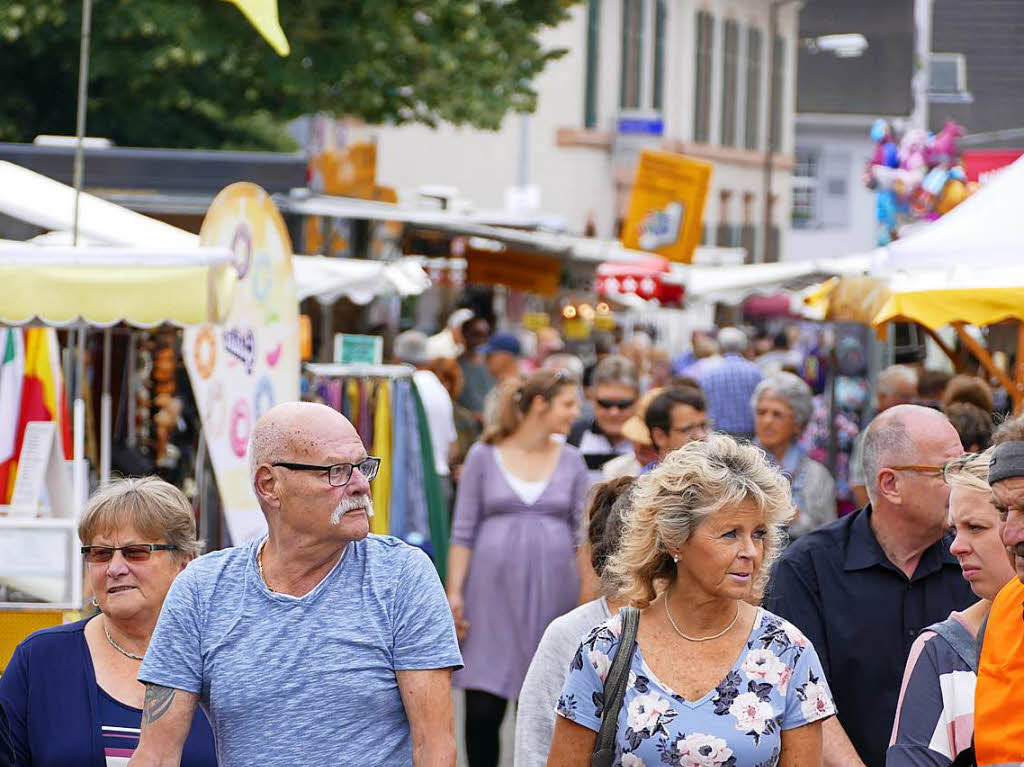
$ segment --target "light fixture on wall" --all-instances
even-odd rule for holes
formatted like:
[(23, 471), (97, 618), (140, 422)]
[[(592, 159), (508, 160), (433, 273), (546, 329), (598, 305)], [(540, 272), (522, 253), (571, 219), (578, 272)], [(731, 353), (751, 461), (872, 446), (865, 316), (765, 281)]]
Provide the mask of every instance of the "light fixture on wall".
[[(778, 102), (785, 94), (777, 92), (777, 80), (775, 44), (779, 26), (779, 14), (782, 7), (796, 3), (802, 4), (803, 0), (773, 0), (769, 10), (769, 72), (768, 122), (766, 129), (767, 138), (763, 162), (762, 207), (762, 239), (756, 261), (765, 262), (771, 237), (773, 156), (776, 142), (781, 146), (781, 137), (776, 135), (776, 123), (780, 106)], [(868, 40), (861, 33), (842, 33), (802, 39), (799, 43), (810, 53), (826, 52), (841, 58), (860, 57), (868, 47)]]

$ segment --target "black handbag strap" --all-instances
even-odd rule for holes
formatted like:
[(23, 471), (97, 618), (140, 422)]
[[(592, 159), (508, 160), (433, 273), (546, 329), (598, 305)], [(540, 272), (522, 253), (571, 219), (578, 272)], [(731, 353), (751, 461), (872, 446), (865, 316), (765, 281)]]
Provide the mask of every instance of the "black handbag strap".
[(967, 629), (955, 619), (950, 618), (934, 624), (924, 629), (934, 632), (943, 638), (975, 674), (978, 670), (978, 645)]
[(635, 646), (640, 614), (638, 609), (633, 607), (623, 607), (619, 612), (622, 623), (622, 630), (618, 646), (603, 688), (603, 707), (601, 725), (596, 739), (591, 761), (592, 767), (611, 767), (614, 760), (618, 718), (628, 683), (630, 667)]

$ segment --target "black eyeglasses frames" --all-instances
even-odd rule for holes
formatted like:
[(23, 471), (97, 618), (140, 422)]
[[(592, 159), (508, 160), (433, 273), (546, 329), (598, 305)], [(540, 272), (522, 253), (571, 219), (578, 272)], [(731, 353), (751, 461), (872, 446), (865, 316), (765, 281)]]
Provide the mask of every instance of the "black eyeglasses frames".
[(377, 475), (381, 462), (381, 458), (370, 456), (357, 463), (341, 463), (329, 465), (314, 465), (290, 462), (273, 462), (271, 466), (284, 468), (295, 471), (314, 471), (327, 473), (329, 483), (336, 487), (343, 487), (350, 481), (354, 470), (358, 469), (368, 481), (372, 481)]

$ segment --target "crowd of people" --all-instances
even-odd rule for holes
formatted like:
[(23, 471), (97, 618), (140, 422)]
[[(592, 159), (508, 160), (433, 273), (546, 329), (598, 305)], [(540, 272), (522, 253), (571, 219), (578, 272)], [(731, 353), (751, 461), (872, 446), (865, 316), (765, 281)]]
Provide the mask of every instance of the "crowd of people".
[[(447, 573), (443, 584), (426, 553), (393, 537), (369, 535), (370, 482), (381, 468), (346, 417), (321, 403), (287, 403), (268, 410), (254, 427), (249, 448), (251, 482), (269, 532), (256, 541), (202, 556), (191, 508), (177, 489), (155, 478), (119, 480), (93, 495), (78, 527), (95, 614), (79, 622), (36, 633), (22, 642), (0, 680), (0, 766), (309, 764), (455, 765), (452, 686), (465, 691), (464, 752), (470, 767), (495, 767), (510, 747), (517, 767), (601, 764), (698, 767), (1008, 765), (1024, 760), (1024, 654), (1024, 418), (995, 425), (993, 392), (984, 380), (895, 365), (877, 376), (874, 411), (859, 423), (851, 408), (824, 407), (820, 372), (787, 332), (760, 339), (735, 326), (693, 336), (692, 351), (672, 362), (640, 339), (586, 361), (571, 354), (553, 330), (531, 339), (492, 330), (487, 319), (460, 309), (437, 336), (410, 330), (394, 339), (394, 361), (413, 365), (452, 514)], [(515, 708), (515, 743), (501, 743), (501, 723)], [(841, 456), (823, 448), (823, 432), (843, 432)]]

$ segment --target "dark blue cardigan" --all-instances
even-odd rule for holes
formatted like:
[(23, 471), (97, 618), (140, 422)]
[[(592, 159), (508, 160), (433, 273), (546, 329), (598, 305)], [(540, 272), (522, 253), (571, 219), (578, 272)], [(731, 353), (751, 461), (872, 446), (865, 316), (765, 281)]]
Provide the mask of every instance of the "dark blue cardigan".
[[(87, 767), (106, 767), (99, 716), (98, 688), (92, 661), (84, 635), (86, 620), (46, 629), (34, 633), (20, 643), (0, 679), (0, 704), (7, 715), (16, 765), (28, 767), (54, 767), (71, 764)], [(211, 755), (214, 747), (212, 731), (203, 712), (197, 708), (189, 737), (196, 736), (198, 727), (208, 740)]]
[(9, 730), (4, 708), (0, 703), (0, 767), (13, 767), (13, 753), (11, 748)]

